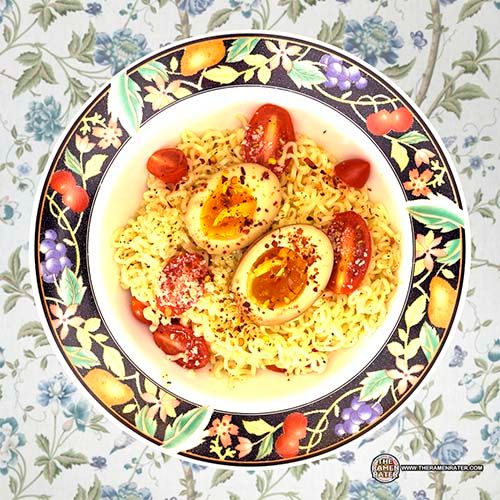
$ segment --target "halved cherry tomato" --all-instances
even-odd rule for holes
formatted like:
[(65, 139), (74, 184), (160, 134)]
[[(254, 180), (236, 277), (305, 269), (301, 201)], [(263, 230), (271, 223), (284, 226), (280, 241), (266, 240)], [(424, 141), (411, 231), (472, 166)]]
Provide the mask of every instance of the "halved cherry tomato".
[(377, 112), (371, 114), (367, 117), (366, 124), (368, 130), (374, 135), (381, 136), (386, 134), (391, 131), (392, 127), (392, 113), (384, 109)]
[(182, 325), (159, 325), (157, 329), (153, 333), (153, 337), (156, 344), (162, 351), (169, 355), (175, 355), (184, 352), (187, 346), (187, 339), (188, 335), (192, 335), (191, 329), (189, 329)]
[(260, 164), (267, 167), (274, 172), (278, 176), (282, 174), (286, 167), (277, 165), (277, 161), (280, 157), (283, 151), (283, 146), (287, 143), (295, 140), (295, 133), (291, 117), (287, 110), (278, 106), (271, 104), (266, 104), (257, 109), (251, 119), (242, 144), (242, 151), (243, 157), (246, 161)]
[(199, 369), (205, 366), (209, 362), (210, 356), (209, 348), (204, 338), (195, 336), (191, 328), (181, 325), (160, 325), (157, 330), (153, 333), (153, 338), (157, 346), (164, 352), (169, 355), (176, 355), (184, 352), (184, 357), (174, 361), (180, 366), (189, 369)]
[(410, 129), (413, 124), (414, 120), (412, 113), (406, 107), (402, 107), (395, 110), (391, 113), (391, 127), (393, 131), (402, 133)]
[(89, 197), (86, 191), (82, 187), (75, 185), (65, 191), (62, 198), (62, 202), (74, 212), (82, 212), (88, 207), (89, 203)]
[(210, 359), (210, 352), (207, 343), (203, 337), (193, 336), (188, 342), (186, 353), (187, 356), (185, 360), (181, 359), (176, 361), (180, 366), (189, 369), (200, 369), (207, 365)]
[(170, 183), (174, 184), (178, 182), (187, 175), (188, 169), (188, 165), (187, 160), (183, 152), (175, 148), (166, 148), (154, 152), (149, 158), (147, 162), (147, 168), (150, 173), (166, 183)]
[(286, 369), (280, 368), (275, 365), (266, 365), (266, 369), (268, 369), (268, 370), (280, 373), (285, 373), (286, 371)]
[(358, 159), (351, 159), (338, 163), (334, 169), (335, 175), (339, 177), (345, 184), (359, 189), (365, 185), (370, 173), (370, 163), (364, 160)]
[(350, 294), (359, 287), (367, 271), (371, 257), (371, 237), (369, 229), (364, 219), (355, 212), (349, 211), (340, 213), (335, 215), (331, 225), (327, 230), (327, 234), (332, 242), (334, 249), (334, 264), (332, 274), (329, 282), (327, 288), (335, 293), (342, 294)]
[(76, 186), (76, 181), (73, 175), (70, 171), (66, 170), (60, 170), (53, 173), (50, 180), (49, 186), (61, 195), (65, 193)]
[(290, 458), (294, 457), (298, 455), (299, 447), (299, 441), (294, 437), (283, 432), (276, 440), (275, 445), (275, 449), (278, 455), (283, 458)]
[(287, 416), (284, 421), (283, 428), (284, 433), (299, 440), (303, 439), (307, 433), (307, 427), (308, 421), (307, 417), (303, 413), (295, 412), (288, 415)]
[(145, 318), (143, 312), (145, 307), (148, 305), (140, 301), (133, 296), (131, 296), (131, 309), (134, 316), (137, 320), (145, 324), (151, 324), (151, 322)]
[(196, 253), (182, 252), (169, 259), (164, 267), (160, 276), (159, 285), (160, 292), (157, 298), (157, 304), (164, 312), (167, 316), (179, 316), (194, 305), (205, 293), (205, 284), (206, 278), (209, 274), (208, 264), (202, 255)]

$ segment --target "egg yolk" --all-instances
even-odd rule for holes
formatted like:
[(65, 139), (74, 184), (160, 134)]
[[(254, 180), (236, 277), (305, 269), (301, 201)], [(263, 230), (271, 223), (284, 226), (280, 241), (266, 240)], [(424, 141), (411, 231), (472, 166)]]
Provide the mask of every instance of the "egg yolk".
[(307, 282), (307, 263), (300, 255), (291, 249), (283, 247), (275, 247), (267, 251), (259, 257), (252, 267), (249, 283), (249, 295), (260, 305), (271, 310), (288, 305), (292, 302), (301, 294), (305, 287)]
[(249, 190), (239, 183), (239, 179), (235, 176), (228, 178), (223, 176), (218, 186), (202, 207), (201, 218), (202, 228), (208, 238), (227, 239), (233, 239), (249, 231), (248, 226), (251, 226), (257, 207), (256, 199), (252, 195)]

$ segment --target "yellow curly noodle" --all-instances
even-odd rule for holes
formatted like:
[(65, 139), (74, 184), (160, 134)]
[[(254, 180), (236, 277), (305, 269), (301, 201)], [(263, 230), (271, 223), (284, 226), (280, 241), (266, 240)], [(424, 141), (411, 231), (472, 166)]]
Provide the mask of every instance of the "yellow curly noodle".
[[(388, 215), (383, 205), (369, 201), (367, 189), (337, 188), (332, 181), (333, 159), (309, 138), (300, 135), (295, 143), (288, 143), (278, 163), (290, 160), (289, 174), (283, 182), (284, 197), (282, 207), (272, 228), (295, 223), (309, 223), (326, 230), (336, 212), (355, 210), (367, 221), (373, 239), (373, 257), (363, 285), (350, 295), (323, 294), (303, 315), (285, 324), (273, 326), (258, 326), (247, 321), (238, 310), (230, 289), (232, 277), (241, 257), (242, 252), (210, 257), (210, 269), (214, 279), (206, 285), (206, 293), (195, 306), (182, 315), (182, 323), (191, 324), (195, 334), (204, 336), (210, 345), (212, 372), (217, 376), (228, 376), (233, 379), (254, 375), (258, 369), (272, 364), (285, 369), (289, 375), (324, 371), (330, 352), (354, 345), (360, 337), (376, 329), (386, 316), (388, 303), (397, 285), (397, 272), (400, 257), (399, 236), (392, 231)], [(165, 188), (164, 184), (153, 176), (148, 177), (148, 187), (137, 215), (115, 234), (115, 260), (120, 266), (120, 284), (138, 299), (152, 305), (145, 309), (144, 316), (152, 321), (151, 330), (170, 321), (156, 307), (155, 300), (160, 273), (166, 261), (181, 249), (192, 251), (196, 249), (189, 237), (183, 218), (190, 198), (197, 190), (205, 188), (209, 176), (227, 166), (242, 162), (241, 145), (245, 131), (241, 128), (232, 131), (210, 130), (199, 136), (189, 131), (184, 132), (177, 147), (185, 153), (189, 163), (189, 176), (173, 191)], [(317, 168), (312, 169), (305, 159), (311, 160)]]

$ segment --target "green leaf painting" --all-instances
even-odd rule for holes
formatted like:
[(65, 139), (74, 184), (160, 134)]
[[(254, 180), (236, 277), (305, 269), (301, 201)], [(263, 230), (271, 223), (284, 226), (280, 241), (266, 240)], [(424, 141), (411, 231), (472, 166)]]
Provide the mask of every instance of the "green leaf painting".
[(398, 64), (388, 67), (383, 70), (385, 75), (386, 75), (390, 78), (397, 80), (405, 78), (411, 71), (416, 61), (416, 58), (414, 58), (407, 63), (402, 65), (398, 65)]
[(156, 420), (152, 419), (153, 418), (148, 417), (149, 407), (145, 405), (135, 416), (135, 423), (138, 429), (142, 432), (150, 436), (154, 436), (156, 432), (157, 428), (157, 424)]
[(162, 446), (171, 451), (183, 451), (194, 447), (200, 444), (204, 437), (204, 433), (212, 414), (213, 410), (207, 407), (199, 407), (188, 411), (177, 417), (172, 423), (167, 426)]
[(439, 337), (436, 332), (436, 329), (426, 322), (424, 322), (420, 331), (419, 337), (421, 342), (421, 346), (424, 353), (428, 361), (432, 360), (436, 353), (439, 345)]
[(100, 362), (96, 355), (91, 351), (85, 350), (79, 347), (66, 346), (64, 349), (66, 353), (71, 362), (74, 366), (89, 369), (96, 366), (100, 365)]
[(243, 425), (248, 433), (259, 436), (274, 431), (275, 428), (262, 419), (256, 420), (247, 420), (243, 421)]
[(437, 262), (449, 265), (453, 265), (461, 258), (462, 254), (462, 245), (460, 239), (453, 239), (445, 243), (444, 249), (446, 253), (444, 256), (436, 258)]
[(345, 32), (346, 17), (342, 10), (339, 10), (338, 19), (330, 26), (325, 20), (322, 20), (320, 30), (316, 37), (321, 41), (337, 46), (342, 46), (343, 37)]
[(119, 377), (125, 377), (125, 369), (122, 355), (120, 351), (110, 346), (103, 346), (103, 360), (107, 368), (108, 368)]
[(395, 160), (399, 167), (401, 171), (405, 170), (409, 163), (409, 157), (407, 149), (403, 146), (396, 140), (391, 140), (391, 157)]
[(440, 230), (445, 233), (455, 230), (464, 226), (464, 215), (462, 210), (445, 198), (437, 198), (419, 201), (411, 201), (407, 203), (407, 209), (411, 216), (429, 228), (435, 230)]
[(257, 44), (259, 40), (257, 37), (249, 37), (245, 38), (240, 38), (232, 42), (228, 50), (227, 55), (227, 62), (238, 62), (244, 60), (248, 55), (252, 53)]
[(100, 174), (103, 165), (108, 156), (103, 154), (94, 154), (85, 164), (83, 179), (87, 180), (95, 176)]
[(241, 74), (231, 66), (222, 65), (215, 68), (210, 69), (204, 73), (204, 77), (209, 80), (218, 83), (224, 84), (228, 84), (234, 82)]
[(228, 22), (234, 10), (229, 8), (225, 8), (217, 11), (212, 14), (208, 22), (207, 29), (212, 30), (221, 26)]
[(75, 452), (75, 451), (71, 449), (56, 456), (55, 459), (61, 466), (67, 469), (71, 468), (75, 465), (80, 465), (88, 463), (88, 459), (84, 454), (79, 452)]
[(152, 82), (155, 78), (159, 78), (165, 81), (169, 81), (169, 74), (164, 64), (157, 61), (150, 61), (140, 66), (138, 70), (139, 74), (147, 81)]
[(257, 460), (259, 460), (268, 457), (271, 453), (273, 449), (274, 439), (274, 437), (272, 433), (266, 436), (261, 442), (259, 446), (257, 456)]
[(72, 152), (68, 149), (65, 150), (64, 159), (64, 163), (67, 168), (76, 174), (80, 176), (84, 175), (83, 174), (82, 168), (79, 161)]
[(429, 141), (428, 137), (421, 133), (416, 131), (411, 131), (406, 133), (398, 138), (399, 143), (401, 143), (411, 145), (418, 144), (420, 143)]
[(139, 85), (130, 77), (124, 71), (112, 79), (108, 99), (108, 109), (112, 116), (117, 117), (120, 123), (131, 136), (139, 129), (142, 121), (144, 103), (141, 96)]
[(393, 381), (387, 374), (386, 370), (379, 370), (372, 372), (368, 372), (366, 377), (361, 381), (362, 389), (360, 395), (360, 400), (367, 401), (382, 397), (386, 394), (392, 385)]
[(318, 67), (314, 65), (311, 61), (306, 61), (302, 60), (293, 62), (291, 71), (289, 72), (289, 76), (299, 89), (303, 87), (311, 90), (313, 84), (321, 84), (326, 80), (324, 73), (321, 72)]
[(425, 309), (427, 302), (425, 295), (421, 295), (413, 302), (407, 306), (404, 317), (407, 329), (409, 329), (414, 326), (420, 322), (424, 315)]
[(58, 294), (63, 303), (67, 306), (74, 304), (80, 304), (86, 291), (86, 287), (83, 284), (82, 278), (75, 275), (71, 269), (65, 268), (62, 273), (61, 278), (57, 286)]

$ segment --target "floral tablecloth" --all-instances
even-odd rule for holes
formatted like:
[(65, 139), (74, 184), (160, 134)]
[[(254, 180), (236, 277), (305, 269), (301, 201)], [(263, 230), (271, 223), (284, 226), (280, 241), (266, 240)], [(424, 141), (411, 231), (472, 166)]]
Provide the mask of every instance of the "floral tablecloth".
[[(82, 2), (78, 0), (0, 0), (0, 140), (0, 303), (1, 309), (0, 364), (0, 498), (145, 500), (193, 498), (232, 499), (383, 499), (500, 498), (500, 406), (499, 401), (500, 343), (495, 328), (500, 320), (497, 285), (500, 275), (496, 238), (500, 216), (499, 161), (500, 41), (497, 28), (500, 21), (500, 0), (147, 0)], [(463, 316), (445, 358), (429, 377), (414, 402), (376, 432), (317, 463), (280, 470), (253, 473), (194, 466), (145, 447), (120, 431), (67, 380), (46, 339), (36, 314), (28, 269), (28, 238), (34, 192), (54, 142), (88, 96), (117, 71), (148, 52), (177, 39), (217, 29), (235, 29), (252, 27), (287, 31), (315, 37), (347, 49), (391, 76), (421, 106), (439, 131), (457, 164), (465, 190), (472, 222), (472, 273)], [(484, 472), (402, 472), (398, 481), (384, 485), (371, 479), (370, 460), (384, 450), (395, 455), (404, 463), (483, 463)], [(430, 266), (439, 252), (440, 240), (431, 233), (422, 236), (421, 250)]]

